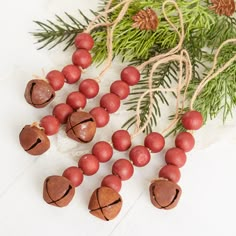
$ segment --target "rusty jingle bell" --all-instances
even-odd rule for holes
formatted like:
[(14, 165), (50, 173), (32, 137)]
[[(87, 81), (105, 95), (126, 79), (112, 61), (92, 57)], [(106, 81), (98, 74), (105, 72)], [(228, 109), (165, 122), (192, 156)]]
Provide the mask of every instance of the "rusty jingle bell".
[(95, 120), (92, 115), (86, 112), (82, 111), (78, 111), (74, 112), (68, 117), (66, 129), (66, 133), (68, 137), (78, 142), (86, 143), (91, 141), (93, 138), (96, 132), (96, 124)]

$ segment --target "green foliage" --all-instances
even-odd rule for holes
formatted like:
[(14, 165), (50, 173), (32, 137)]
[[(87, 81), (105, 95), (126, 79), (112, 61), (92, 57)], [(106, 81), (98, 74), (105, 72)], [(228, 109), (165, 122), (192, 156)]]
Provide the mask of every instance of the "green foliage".
[[(176, 81), (178, 66), (176, 62), (170, 62), (162, 65), (153, 73), (153, 82), (152, 86), (155, 90), (155, 88), (171, 88), (174, 80)], [(150, 72), (152, 65), (148, 65), (143, 71), (142, 74), (142, 79), (139, 83), (133, 90), (131, 94), (132, 97), (125, 104), (129, 106), (128, 111), (133, 111), (136, 113), (122, 126), (128, 129), (136, 123), (136, 118), (137, 104), (139, 100), (143, 93), (147, 90), (147, 86)], [(154, 101), (153, 108), (153, 113), (152, 111), (150, 122), (146, 128), (145, 133), (151, 132), (152, 128), (157, 125), (157, 120), (161, 115), (161, 110), (159, 106), (164, 105), (168, 106), (169, 104), (165, 93), (161, 91), (155, 91), (152, 96)], [(148, 118), (149, 114), (150, 104), (150, 97), (148, 93), (141, 102), (140, 111), (139, 115), (141, 120), (140, 127), (143, 127)]]
[[(230, 116), (232, 111), (236, 104), (236, 62), (235, 62), (230, 66), (222, 73), (209, 82), (204, 88), (200, 95), (198, 96), (194, 105), (194, 108), (201, 111), (206, 121), (208, 118), (212, 119), (216, 117), (220, 112), (224, 122), (227, 118), (229, 114)], [(218, 58), (217, 68), (215, 69), (222, 67), (232, 56), (236, 54), (236, 45), (232, 44), (224, 46)], [(189, 97), (191, 98), (194, 91), (196, 87), (197, 83), (194, 81), (189, 91)], [(208, 60), (213, 60), (213, 54), (209, 56)]]
[(67, 13), (65, 13), (67, 18), (67, 20), (62, 19), (60, 16), (56, 15), (55, 18), (55, 22), (51, 21), (52, 20), (47, 20), (47, 22), (35, 21), (33, 22), (39, 27), (36, 32), (32, 32), (32, 34), (36, 39), (38, 44), (42, 45), (38, 48), (41, 49), (45, 47), (49, 47), (49, 49), (51, 49), (61, 43), (65, 43), (65, 45), (64, 50), (73, 45), (74, 39), (78, 33), (82, 32), (86, 27), (90, 20), (80, 11), (79, 12), (81, 16), (82, 16), (83, 20), (79, 20)]
[[(201, 92), (197, 98), (194, 104), (194, 109), (195, 109), (202, 113), (205, 122), (209, 119), (213, 119), (218, 115), (222, 116), (223, 123), (225, 122), (229, 116), (232, 116), (232, 111), (236, 106), (236, 62), (235, 62), (230, 66), (222, 73), (217, 76), (209, 82), (207, 84)], [(224, 46), (218, 58), (218, 63), (215, 71), (223, 66), (227, 61), (231, 59), (233, 55), (236, 55), (236, 44), (230, 44), (225, 46)], [(187, 96), (189, 101), (191, 99), (200, 81), (197, 79), (193, 79), (189, 87)], [(169, 133), (176, 133), (184, 130), (179, 121), (176, 127)], [(214, 52), (212, 54), (208, 54), (204, 60), (213, 62)], [(207, 68), (204, 75), (206, 76), (206, 74), (211, 69)], [(169, 118), (171, 119), (175, 116), (173, 115)], [(187, 110), (188, 106), (184, 109)]]
[[(125, 16), (117, 26), (114, 32), (113, 43), (113, 48), (114, 56), (119, 56), (121, 60), (134, 64), (139, 64), (158, 53), (162, 53), (167, 51), (177, 45), (179, 39), (177, 34), (170, 26), (164, 17), (162, 10), (162, 5), (165, 0), (139, 0), (131, 3)], [(209, 70), (207, 66), (212, 64), (214, 52), (219, 46), (225, 40), (236, 36), (236, 19), (233, 17), (219, 16), (209, 9), (209, 0), (191, 0), (186, 1), (176, 0), (177, 3), (181, 10), (184, 20), (185, 33), (184, 48), (189, 52), (191, 61), (193, 66), (193, 78), (188, 91), (188, 99), (190, 99), (193, 93), (203, 77)], [(223, 73), (208, 83), (196, 101), (195, 108), (203, 113), (205, 120), (213, 118), (222, 111), (224, 122), (231, 112), (236, 103), (236, 86), (235, 79), (236, 69), (233, 64)], [(35, 21), (39, 29), (32, 33), (42, 49), (45, 47), (52, 48), (61, 43), (65, 44), (65, 50), (72, 45), (75, 37), (78, 33), (84, 30), (90, 21), (86, 16), (79, 12), (79, 17), (74, 17), (66, 12), (66, 19), (56, 16), (55, 22), (49, 20), (46, 22)], [(133, 22), (132, 17), (140, 10), (150, 7), (156, 11), (159, 19), (159, 25), (157, 31), (142, 31), (132, 27)], [(155, 72), (153, 80), (153, 85), (155, 88), (159, 86), (166, 88), (171, 86), (176, 79), (178, 68), (176, 63), (171, 62), (165, 65), (161, 65)], [(93, 60), (98, 64), (102, 63), (107, 57), (106, 38), (106, 27), (95, 28), (91, 33), (96, 42), (93, 52)], [(129, 110), (133, 111), (137, 111), (137, 103), (141, 95), (148, 87), (148, 78), (151, 65), (142, 72), (142, 81), (134, 88), (129, 100), (126, 104)], [(150, 132), (157, 122), (157, 120), (161, 115), (160, 105), (168, 106), (168, 101), (165, 93), (159, 92), (153, 92), (153, 98), (155, 101), (154, 108), (150, 123), (146, 129), (146, 132)], [(147, 94), (141, 104), (141, 125), (143, 125), (147, 119), (150, 107), (150, 98)], [(166, 13), (170, 21), (180, 30), (180, 20), (173, 6), (166, 6)], [(218, 66), (223, 65), (229, 57), (236, 53), (235, 48), (231, 45), (224, 48), (219, 59)], [(116, 20), (121, 8), (109, 14), (108, 17), (109, 21)], [(132, 116), (123, 126), (129, 128), (136, 122), (136, 117)], [(98, 12), (91, 12), (95, 15), (104, 10), (107, 0), (101, 0)], [(119, 4), (121, 0), (113, 0), (112, 6)], [(173, 131), (179, 130), (182, 125), (178, 124)], [(104, 21), (102, 17), (99, 22)]]
[(236, 36), (236, 19), (232, 17), (220, 16), (222, 17), (218, 17), (216, 22), (212, 26), (206, 34), (206, 46), (214, 50), (215, 49), (219, 47), (222, 42), (230, 38), (235, 38)]
[[(149, 0), (147, 1), (134, 1), (130, 6), (124, 18), (116, 27), (113, 40), (114, 44), (113, 46), (114, 54), (121, 56), (122, 60), (129, 62), (138, 59), (148, 59), (156, 50), (161, 51), (174, 47), (178, 41), (178, 35), (170, 27), (168, 23), (164, 18), (161, 8), (164, 1), (159, 1)], [(77, 18), (67, 13), (66, 14), (66, 19), (56, 16), (55, 22), (49, 20), (46, 22), (35, 21), (35, 22), (39, 28), (37, 31), (32, 33), (36, 38), (38, 43), (42, 44), (40, 48), (47, 47), (52, 48), (60, 43), (65, 42), (66, 46), (65, 49), (72, 45), (76, 34), (85, 29), (90, 20), (79, 11), (80, 16)], [(212, 13), (205, 7), (199, 7), (200, 2), (205, 2), (198, 0), (193, 1), (177, 1), (183, 13), (184, 19), (188, 27), (186, 27), (186, 38), (188, 39), (191, 32), (204, 28), (205, 30), (209, 30), (213, 21)], [(157, 31), (141, 31), (138, 29), (132, 27), (133, 22), (132, 17), (140, 10), (148, 7), (152, 7), (157, 12), (159, 20), (159, 26)], [(92, 34), (96, 41), (96, 44), (93, 51), (95, 56), (94, 61), (100, 64), (106, 57), (106, 33), (106, 26), (93, 29)], [(173, 14), (173, 7), (167, 7), (166, 10), (171, 21), (179, 28), (179, 16)], [(116, 9), (112, 14), (109, 14), (109, 21), (112, 21), (116, 19), (119, 13), (120, 9)], [(120, 3), (120, 1), (113, 1), (113, 5)], [(204, 38), (200, 38), (204, 42), (205, 42)], [(102, 6), (100, 10), (104, 10)], [(97, 13), (93, 12), (94, 16)]]

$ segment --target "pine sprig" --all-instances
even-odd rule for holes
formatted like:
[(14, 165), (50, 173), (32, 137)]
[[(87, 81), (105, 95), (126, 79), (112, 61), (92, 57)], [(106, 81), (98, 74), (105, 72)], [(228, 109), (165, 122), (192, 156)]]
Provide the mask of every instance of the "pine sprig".
[(64, 51), (68, 48), (73, 45), (74, 39), (78, 33), (82, 32), (90, 21), (88, 17), (86, 17), (80, 10), (79, 13), (82, 17), (81, 21), (76, 18), (73, 16), (67, 13), (65, 13), (67, 19), (65, 20), (61, 17), (57, 15), (55, 17), (55, 22), (48, 20), (45, 22), (38, 21), (34, 21), (35, 24), (39, 27), (37, 31), (33, 32), (32, 31), (32, 35), (36, 38), (36, 43), (41, 44), (42, 45), (38, 48), (41, 49), (47, 47), (51, 49), (57, 46), (58, 44), (65, 43)]
[(217, 48), (226, 40), (230, 38), (234, 38), (236, 35), (236, 19), (232, 17), (220, 16), (222, 17), (219, 17), (215, 24), (210, 28), (206, 35), (206, 46), (212, 49), (213, 50)]
[[(202, 113), (205, 122), (210, 119), (214, 119), (216, 117), (220, 115), (222, 118), (223, 124), (230, 115), (232, 118), (232, 112), (236, 105), (236, 67), (234, 62), (232, 65), (227, 68), (224, 72), (220, 74), (209, 82), (207, 84), (201, 92), (197, 98), (194, 104), (194, 109), (195, 109)], [(222, 50), (219, 56), (217, 65), (216, 70), (224, 65), (232, 56), (236, 54), (236, 44), (232, 45), (226, 45)], [(192, 97), (196, 89), (199, 84), (199, 80), (193, 79), (189, 87), (187, 95), (189, 101)], [(182, 126), (180, 120), (176, 126), (168, 135), (172, 133), (176, 134), (177, 133), (184, 130)], [(204, 59), (208, 62), (213, 61), (214, 53), (213, 51), (211, 54), (206, 54)], [(204, 77), (206, 73), (209, 72), (211, 66), (205, 71)], [(173, 119), (174, 115), (170, 115), (170, 119)], [(187, 106), (184, 110), (185, 111), (189, 109)]]
[[(141, 95), (147, 90), (147, 85), (152, 64), (143, 69), (142, 75), (142, 79), (138, 85), (136, 86), (131, 94), (132, 98), (130, 98), (128, 102), (124, 104), (129, 106), (128, 111), (134, 111), (135, 113), (122, 127), (128, 129), (133, 126), (136, 122), (136, 118), (137, 104), (139, 100)], [(173, 81), (176, 81), (177, 76), (178, 66), (176, 62), (170, 62), (166, 64), (161, 66), (155, 71), (153, 75), (153, 88), (171, 88), (173, 85)], [(153, 108), (153, 112), (152, 112), (150, 121), (144, 132), (147, 133), (151, 132), (153, 128), (157, 125), (157, 121), (161, 116), (161, 106), (164, 105), (169, 106), (168, 100), (165, 93), (161, 91), (154, 91), (152, 97), (154, 101)], [(140, 110), (140, 115), (139, 113), (141, 124), (140, 122), (140, 127), (143, 127), (147, 120), (149, 115), (150, 107), (150, 97), (148, 93), (143, 99), (141, 103)]]
[[(169, 49), (175, 46), (178, 41), (178, 35), (170, 27), (164, 18), (161, 10), (163, 1), (147, 0), (149, 1), (134, 1), (130, 6), (125, 16), (115, 29), (113, 42), (114, 42), (113, 50), (115, 55), (119, 55), (123, 61), (128, 61), (128, 62), (139, 59), (146, 59), (150, 57), (152, 52), (158, 48), (165, 49)], [(56, 16), (55, 23), (49, 20), (46, 22), (34, 21), (40, 29), (32, 33), (36, 38), (38, 42), (43, 44), (39, 48), (47, 47), (52, 48), (62, 42), (66, 44), (65, 50), (66, 49), (73, 44), (73, 41), (77, 33), (81, 32), (86, 27), (90, 20), (80, 12), (81, 21), (67, 13), (66, 14), (66, 19)], [(209, 11), (207, 8), (197, 8), (197, 5), (205, 1), (195, 0), (190, 5), (188, 1), (177, 1), (183, 13), (185, 20), (189, 22), (189, 31), (193, 31), (196, 27), (200, 28), (197, 20), (200, 16), (200, 21), (201, 23), (205, 22), (207, 26), (211, 24), (210, 20), (206, 20), (206, 16)], [(131, 17), (141, 9), (144, 9), (148, 7), (153, 8), (157, 13), (160, 21), (159, 28), (155, 32), (151, 31), (141, 31), (138, 29), (132, 27), (133, 22)], [(106, 27), (102, 28), (97, 28), (92, 31), (92, 35), (96, 40), (96, 44), (93, 51), (95, 56), (94, 61), (100, 63), (107, 57), (106, 44), (106, 40), (103, 39), (106, 37)], [(179, 25), (179, 17), (173, 14), (173, 7), (167, 7), (167, 15), (169, 15), (171, 21), (177, 26)], [(118, 16), (120, 9), (118, 9), (111, 14), (109, 14), (109, 21), (113, 21)], [(118, 0), (113, 2), (113, 6), (121, 2)], [(104, 5), (100, 10), (104, 9)], [(188, 31), (186, 36), (188, 39)], [(190, 22), (189, 19), (193, 19)]]
[[(209, 117), (209, 119), (213, 119), (221, 113), (222, 115), (223, 122), (225, 122), (228, 116), (233, 114), (231, 113), (236, 104), (236, 67), (234, 63), (230, 66), (222, 73), (208, 83), (203, 90), (196, 100), (195, 105), (194, 103), (194, 108), (202, 112), (202, 113), (206, 121)], [(222, 50), (219, 56), (216, 70), (224, 65), (232, 56), (236, 54), (236, 45), (226, 45)], [(191, 98), (193, 93), (196, 88), (197, 83), (193, 83), (189, 91), (189, 98)], [(214, 53), (207, 56), (211, 58), (207, 60), (213, 60)]]
[[(123, 19), (117, 26), (114, 32), (113, 45), (113, 49), (114, 55), (131, 64), (139, 64), (158, 53), (162, 53), (167, 51), (177, 45), (179, 39), (178, 35), (169, 25), (165, 19), (162, 12), (162, 5), (164, 1), (146, 0), (144, 1), (133, 1)], [(188, 98), (191, 99), (191, 96), (203, 77), (208, 71), (207, 65), (212, 63), (214, 52), (219, 46), (225, 40), (236, 36), (236, 19), (233, 17), (219, 16), (209, 9), (209, 0), (196, 0), (186, 1), (176, 0), (177, 3), (183, 15), (184, 20), (185, 34), (184, 47), (189, 53), (193, 68), (193, 78), (188, 93)], [(195, 108), (202, 112), (206, 119), (215, 117), (219, 112), (223, 112), (223, 121), (230, 114), (231, 110), (235, 105), (235, 69), (231, 66), (220, 76), (211, 81), (205, 88), (196, 101)], [(90, 21), (87, 17), (80, 12), (79, 20), (66, 12), (66, 19), (56, 16), (55, 22), (51, 21), (42, 22), (34, 21), (40, 29), (33, 33), (39, 43), (41, 48), (47, 47), (52, 48), (61, 43), (65, 44), (65, 50), (72, 45), (75, 37), (78, 33), (84, 30)], [(159, 25), (157, 31), (142, 31), (132, 27), (132, 16), (142, 9), (145, 9), (150, 7), (156, 11), (159, 19)], [(106, 27), (100, 27), (94, 29), (91, 33), (96, 42), (93, 51), (93, 59), (95, 63), (100, 64), (107, 58), (106, 37)], [(175, 81), (178, 69), (175, 64), (171, 63), (158, 68), (154, 76), (154, 86), (159, 86), (168, 87)], [(130, 111), (136, 111), (137, 106), (137, 102), (140, 96), (148, 87), (147, 78), (151, 68), (149, 68), (142, 73), (143, 77), (141, 82), (135, 87), (129, 101), (126, 105)], [(150, 123), (145, 131), (148, 132), (157, 124), (157, 117), (161, 116), (161, 105), (168, 106), (168, 100), (165, 93), (157, 92), (152, 94), (155, 101), (154, 108)], [(142, 102), (140, 116), (142, 125), (146, 122), (150, 107), (150, 98), (148, 94)], [(166, 13), (173, 24), (180, 30), (180, 23), (179, 18), (173, 6), (166, 6)], [(109, 21), (113, 21), (118, 16), (120, 9), (118, 9), (108, 15)], [(136, 123), (136, 117), (134, 116), (128, 120), (124, 126), (128, 128), (132, 126)], [(108, 1), (102, 0), (98, 12), (92, 12), (94, 16), (104, 9)], [(227, 56), (222, 56), (218, 64), (226, 62)], [(225, 49), (228, 56), (236, 52)], [(113, 0), (112, 5), (120, 4), (120, 0)], [(179, 122), (173, 131), (179, 130), (181, 126), (180, 127)], [(218, 96), (214, 97), (213, 92)]]

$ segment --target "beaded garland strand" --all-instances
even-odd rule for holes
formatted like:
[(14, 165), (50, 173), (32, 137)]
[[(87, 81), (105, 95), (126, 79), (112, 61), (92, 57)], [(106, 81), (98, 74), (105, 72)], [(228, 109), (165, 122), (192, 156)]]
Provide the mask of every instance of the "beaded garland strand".
[[(111, 5), (112, 1), (110, 0), (107, 4), (105, 11), (97, 16), (93, 21), (91, 21), (84, 33), (79, 34), (75, 39), (75, 45), (77, 49), (72, 56), (72, 60), (73, 64), (68, 65), (63, 68), (61, 72), (57, 70), (52, 70), (47, 74), (45, 79), (41, 79), (37, 76), (34, 77), (38, 78), (30, 81), (29, 81), (26, 87), (25, 92), (25, 98), (28, 103), (33, 106), (37, 108), (41, 108), (46, 106), (54, 99), (55, 95), (55, 91), (61, 90), (65, 82), (69, 84), (75, 83), (81, 78), (81, 73), (91, 65), (92, 61), (92, 57), (89, 51), (93, 48), (94, 42), (89, 33), (95, 28), (103, 26), (107, 27), (107, 49), (108, 53), (107, 62), (104, 69), (94, 81), (100, 82), (101, 78), (110, 67), (113, 55), (112, 50), (112, 42), (113, 34), (114, 30), (117, 25), (122, 19), (127, 10), (129, 5), (133, 0), (125, 0), (119, 4), (115, 7), (109, 9)], [(112, 22), (108, 22), (108, 14), (112, 12), (122, 5), (124, 5), (117, 18)], [(103, 17), (107, 20), (103, 23), (96, 23), (96, 21)]]
[(90, 35), (84, 33), (77, 36), (75, 40), (75, 45), (78, 50), (73, 54), (72, 59), (73, 64), (69, 64), (62, 69), (62, 71), (54, 70), (51, 71), (47, 74), (45, 79), (40, 79), (37, 75), (36, 78), (28, 82), (25, 91), (24, 95), (27, 102), (31, 105), (36, 108), (42, 108), (48, 105), (55, 97), (55, 92), (59, 90), (63, 87), (65, 83), (73, 84), (80, 80), (82, 72), (91, 65), (92, 61), (91, 53), (90, 55), (89, 51), (93, 48), (94, 42)]

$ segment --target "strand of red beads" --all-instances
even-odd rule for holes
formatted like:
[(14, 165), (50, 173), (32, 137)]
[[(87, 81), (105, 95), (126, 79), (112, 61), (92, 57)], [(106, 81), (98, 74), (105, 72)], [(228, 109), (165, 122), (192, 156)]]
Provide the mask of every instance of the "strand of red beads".
[[(133, 166), (140, 167), (146, 166), (149, 162), (151, 157), (150, 153), (157, 153), (164, 149), (165, 144), (165, 140), (161, 133), (153, 132), (145, 136), (144, 145), (137, 145), (130, 149), (129, 154), (129, 160), (122, 158), (115, 161), (112, 166), (112, 173), (104, 177), (101, 183), (101, 187), (97, 188), (92, 194), (88, 206), (91, 214), (101, 219), (106, 221), (114, 219), (120, 212), (122, 205), (122, 198), (119, 193), (121, 186), (121, 182), (129, 179), (132, 177), (134, 170)], [(162, 209), (171, 209), (176, 206), (180, 198), (182, 191), (179, 185), (176, 185), (180, 179), (180, 172), (179, 168), (183, 167), (186, 162), (186, 152), (189, 152), (194, 146), (195, 140), (190, 132), (180, 132), (175, 139), (175, 147), (168, 149), (165, 156), (166, 165), (161, 168), (159, 172), (159, 179), (152, 182), (149, 188), (151, 202), (156, 207)], [(182, 123), (184, 128), (190, 130), (197, 130), (203, 125), (203, 119), (201, 113), (194, 111), (189, 111), (182, 116)], [(129, 150), (130, 144), (127, 140), (117, 136), (122, 131), (116, 131), (112, 137), (112, 142), (115, 149), (119, 151)], [(123, 142), (127, 144), (123, 146)]]
[[(185, 131), (176, 135), (175, 142), (175, 146), (167, 150), (165, 154), (165, 159), (166, 165), (161, 168), (159, 172), (159, 179), (154, 180), (151, 184), (149, 188), (150, 196), (151, 201), (154, 206), (160, 209), (171, 209), (175, 207), (178, 203), (182, 192), (181, 187), (177, 183), (179, 182), (181, 175), (180, 168), (184, 166), (187, 158), (185, 153), (192, 150), (195, 144), (195, 140), (191, 132)], [(197, 130), (201, 128), (203, 124), (203, 118), (201, 113), (194, 110), (192, 110), (185, 113), (182, 117), (182, 125), (185, 129), (190, 131)]]
[[(98, 94), (99, 90), (98, 82), (94, 79), (86, 79), (81, 82), (78, 88), (78, 91), (71, 92), (66, 99), (66, 103), (61, 103), (55, 106), (52, 112), (52, 115), (47, 115), (42, 118), (39, 123), (35, 122), (31, 125), (26, 125), (21, 131), (19, 137), (21, 146), (23, 147), (25, 151), (32, 155), (40, 155), (47, 151), (50, 147), (50, 142), (47, 136), (55, 135), (59, 131), (60, 125), (67, 123), (66, 130), (67, 136), (76, 141), (86, 143), (92, 140), (96, 131), (96, 127), (100, 128), (106, 126), (110, 118), (110, 114), (116, 112), (120, 106), (120, 101), (126, 98), (130, 92), (130, 87), (138, 83), (140, 79), (140, 73), (134, 66), (128, 66), (121, 71), (121, 79), (113, 82), (110, 87), (110, 92), (103, 95), (100, 100), (100, 106), (94, 108), (88, 113), (80, 110), (85, 108), (86, 104), (86, 99), (94, 98)], [(91, 63), (91, 56), (88, 50), (93, 48), (94, 42), (91, 36), (87, 33), (80, 33), (75, 40), (76, 50), (72, 56), (73, 68), (79, 66), (88, 67)], [(76, 77), (73, 70), (67, 69), (66, 77), (71, 81)], [(30, 93), (37, 97), (41, 94), (32, 93), (32, 89), (29, 89)], [(54, 76), (52, 81), (56, 82), (58, 77)], [(37, 91), (38, 87), (34, 90)]]
[[(75, 187), (78, 187), (83, 181), (84, 175), (89, 176), (94, 175), (98, 171), (100, 163), (106, 162), (110, 160), (113, 154), (113, 148), (107, 141), (99, 141), (93, 146), (92, 153), (82, 155), (78, 162), (78, 166), (71, 166), (64, 170), (62, 176), (55, 176), (55, 175), (47, 177), (44, 182), (43, 197), (45, 201), (49, 204), (61, 207), (68, 205), (75, 193)], [(98, 127), (102, 127), (106, 125), (109, 120), (109, 114), (117, 111), (120, 105), (120, 100), (126, 98), (129, 93), (129, 86), (135, 85), (140, 79), (140, 74), (136, 68), (131, 66), (128, 66), (121, 71), (121, 81), (116, 81), (111, 85), (110, 90), (112, 92), (103, 95), (100, 101), (100, 107), (93, 108), (91, 111), (95, 118), (96, 123)], [(114, 148), (120, 151), (128, 150), (131, 145), (131, 136), (126, 130), (117, 130), (112, 136), (112, 143)], [(71, 115), (67, 118), (70, 120), (69, 124), (73, 127), (76, 126), (71, 121)], [(73, 135), (77, 136), (77, 130), (73, 129)]]

